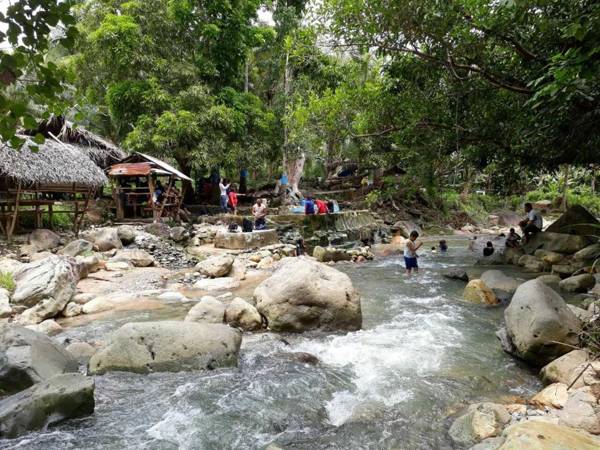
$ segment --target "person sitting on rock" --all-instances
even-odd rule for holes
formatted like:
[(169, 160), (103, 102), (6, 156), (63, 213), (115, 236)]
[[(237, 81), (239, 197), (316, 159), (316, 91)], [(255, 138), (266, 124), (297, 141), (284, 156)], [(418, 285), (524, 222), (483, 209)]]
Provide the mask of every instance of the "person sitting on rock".
[(483, 255), (486, 257), (493, 255), (495, 250), (492, 242), (490, 241), (489, 240), (483, 250)]
[(315, 204), (312, 198), (313, 197), (307, 197), (305, 201), (305, 214), (308, 215), (314, 215), (315, 213)]
[(416, 242), (419, 235), (418, 231), (412, 231), (410, 234), (409, 239), (406, 240), (404, 251), (404, 256), (406, 271), (406, 275), (410, 275), (413, 270), (417, 273), (419, 268), (417, 260), (418, 256), (416, 252), (422, 245), (422, 242)]
[(256, 230), (260, 230), (265, 229), (266, 223), (267, 208), (265, 204), (263, 204), (262, 199), (258, 198), (252, 208), (252, 213), (255, 219), (255, 223), (254, 225)]
[(539, 233), (542, 229), (543, 225), (543, 219), (541, 213), (536, 209), (534, 209), (532, 203), (525, 203), (524, 208), (527, 214), (527, 217), (519, 223), (522, 230), (524, 236), (525, 242), (528, 242), (532, 235)]
[(508, 237), (506, 239), (506, 244), (505, 244), (507, 248), (518, 248), (520, 245), (521, 237), (520, 235), (516, 233), (514, 228), (510, 228)]
[(322, 200), (317, 199), (316, 201), (315, 199), (315, 204), (317, 211), (318, 214), (328, 214), (329, 212), (329, 210), (326, 202)]

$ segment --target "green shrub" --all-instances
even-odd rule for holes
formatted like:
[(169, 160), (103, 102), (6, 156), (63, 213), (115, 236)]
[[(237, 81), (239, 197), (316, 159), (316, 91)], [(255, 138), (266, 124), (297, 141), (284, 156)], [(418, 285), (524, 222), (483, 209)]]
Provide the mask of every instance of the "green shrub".
[(3, 288), (11, 292), (16, 288), (16, 285), (12, 274), (8, 273), (0, 272), (0, 288)]

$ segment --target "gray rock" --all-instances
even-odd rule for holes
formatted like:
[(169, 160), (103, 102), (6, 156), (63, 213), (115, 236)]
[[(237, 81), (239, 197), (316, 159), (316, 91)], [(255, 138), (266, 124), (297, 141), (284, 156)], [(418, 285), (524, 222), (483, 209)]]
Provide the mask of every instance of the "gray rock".
[(88, 367), (89, 373), (100, 374), (110, 371), (124, 371), (142, 373), (206, 369), (236, 365), (241, 341), (241, 333), (226, 325), (188, 322), (162, 321), (157, 322), (129, 323), (123, 326), (113, 334), (109, 344), (91, 357)]
[(29, 308), (22, 315), (20, 319), (21, 323), (38, 323), (45, 319), (54, 317), (62, 310), (74, 295), (79, 278), (79, 274), (74, 260), (66, 257), (53, 256), (43, 260), (28, 264), (15, 276), (16, 289), (11, 298), (11, 303)]
[(534, 253), (537, 249), (542, 249), (554, 252), (566, 254), (573, 254), (588, 246), (590, 242), (587, 237), (577, 235), (552, 232), (544, 232), (535, 234), (529, 242), (523, 246), (524, 250), (528, 253)]
[(87, 364), (89, 360), (96, 352), (96, 348), (86, 342), (73, 342), (66, 346), (66, 350), (81, 364)]
[(227, 276), (231, 270), (234, 260), (232, 256), (228, 255), (214, 255), (200, 262), (196, 265), (195, 270), (207, 277), (215, 278)]
[(331, 247), (326, 247), (316, 246), (313, 251), (313, 256), (317, 261), (322, 262), (329, 262), (350, 261), (352, 258), (351, 254), (346, 251), (347, 250)]
[(123, 245), (128, 245), (134, 242), (136, 237), (137, 233), (136, 229), (132, 226), (128, 225), (122, 225), (117, 228), (117, 234)]
[(178, 242), (182, 242), (186, 241), (189, 237), (189, 235), (184, 227), (180, 226), (177, 226), (170, 229), (170, 237), (173, 241)]
[(542, 366), (548, 363), (571, 350), (578, 342), (578, 335), (581, 326), (579, 321), (560, 296), (552, 289), (538, 280), (531, 280), (519, 286), (505, 312), (505, 319), (507, 332), (519, 357), (537, 366)]
[(549, 226), (546, 231), (556, 233), (565, 233), (575, 235), (587, 236), (596, 235), (598, 230), (597, 226), (600, 225), (600, 222), (588, 211), (582, 205), (573, 205), (557, 220)]
[(231, 326), (240, 328), (245, 331), (254, 331), (260, 329), (262, 326), (262, 319), (256, 307), (250, 304), (243, 299), (239, 298), (235, 298), (227, 307), (225, 313), (225, 322)]
[(59, 374), (76, 371), (78, 367), (77, 363), (66, 350), (45, 335), (26, 328), (14, 325), (0, 326), (0, 397), (20, 391), (34, 384), (48, 379)]
[(521, 283), (513, 277), (509, 277), (499, 270), (488, 270), (483, 273), (480, 278), (488, 287), (495, 291), (498, 290), (513, 294)]
[(550, 274), (551, 275), (541, 275), (537, 277), (538, 280), (551, 287), (558, 287), (561, 280), (561, 279), (558, 275), (554, 275)]
[(49, 336), (54, 336), (59, 334), (64, 330), (55, 320), (51, 319), (47, 319), (38, 324), (32, 325), (27, 325), (26, 328), (45, 334)]
[(68, 256), (74, 257), (93, 251), (93, 243), (89, 241), (82, 239), (78, 239), (71, 242), (64, 247), (59, 253)]
[(123, 261), (131, 263), (134, 267), (146, 267), (151, 266), (155, 263), (154, 257), (147, 252), (143, 250), (139, 249), (126, 249), (122, 250), (119, 250), (115, 255), (110, 261), (116, 262), (119, 261)]
[(594, 260), (600, 257), (600, 243), (596, 243), (591, 245), (584, 248), (573, 255), (574, 259), (577, 260), (589, 261)]
[(485, 439), (498, 436), (500, 435), (505, 425), (510, 422), (511, 417), (507, 410), (501, 405), (487, 402), (470, 405), (466, 413), (455, 420), (451, 426), (449, 431), (449, 435), (456, 444), (463, 446), (471, 446)]
[(467, 273), (464, 269), (458, 268), (451, 268), (443, 272), (442, 276), (448, 279), (452, 279), (467, 282), (469, 281), (469, 277)]
[(225, 312), (225, 306), (222, 302), (215, 298), (210, 296), (205, 296), (200, 299), (200, 301), (189, 310), (185, 318), (185, 322), (223, 323), (224, 322)]
[(559, 287), (563, 290), (567, 292), (579, 292), (577, 293), (586, 292), (595, 286), (596, 282), (595, 277), (590, 274), (583, 274), (579, 275), (572, 276), (563, 280), (559, 283)]
[(518, 265), (522, 267), (526, 270), (532, 272), (543, 272), (548, 270), (550, 266), (546, 263), (540, 259), (534, 256), (530, 255), (522, 255), (518, 261)]
[(68, 318), (70, 317), (74, 317), (82, 314), (82, 305), (72, 301), (70, 301), (65, 307), (62, 312), (63, 316)]
[(29, 236), (28, 240), (30, 244), (34, 246), (38, 251), (48, 250), (52, 250), (60, 246), (61, 242), (60, 238), (57, 234), (50, 230), (44, 229), (37, 229), (32, 232)]
[(84, 238), (93, 242), (97, 249), (102, 252), (107, 251), (114, 249), (119, 249), (123, 247), (122, 243), (119, 237), (117, 229), (113, 228), (98, 228), (100, 229), (90, 230), (83, 233)]
[(170, 230), (171, 230), (169, 226), (163, 223), (153, 223), (145, 226), (144, 229), (146, 232), (159, 237), (168, 238), (170, 235)]
[(216, 291), (220, 291), (231, 290), (239, 287), (240, 283), (238, 279), (231, 277), (220, 277), (222, 278), (209, 279), (202, 279), (195, 282), (193, 286), (197, 289), (211, 292)]
[(76, 373), (57, 375), (50, 379), (35, 385), (21, 392), (0, 401), (0, 438), (14, 438), (30, 431), (42, 429), (67, 419), (86, 416), (93, 413), (95, 404), (94, 399), (94, 379)]
[(275, 331), (287, 331), (300, 332), (317, 328), (332, 330), (359, 330), (362, 323), (360, 297), (347, 275), (331, 267), (304, 257), (284, 259), (271, 277), (265, 280), (255, 289), (254, 296), (258, 311), (267, 319), (269, 327)]

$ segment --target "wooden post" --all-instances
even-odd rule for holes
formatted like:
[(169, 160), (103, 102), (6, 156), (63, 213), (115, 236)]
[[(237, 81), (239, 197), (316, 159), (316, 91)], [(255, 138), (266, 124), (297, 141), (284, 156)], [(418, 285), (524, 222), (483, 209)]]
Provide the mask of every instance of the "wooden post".
[(83, 221), (85, 213), (86, 213), (88, 208), (90, 199), (92, 194), (92, 189), (88, 189), (85, 200), (84, 204), (83, 209), (80, 214), (80, 217), (78, 221), (76, 221), (75, 228), (75, 232), (76, 236), (77, 236), (80, 230), (81, 225)]
[(53, 203), (50, 203), (48, 206), (49, 225), (49, 227), (52, 231), (53, 229)]
[(159, 213), (158, 218), (158, 220), (160, 220), (162, 216), (164, 210), (165, 204), (168, 200), (168, 192), (170, 191), (173, 184), (173, 176), (171, 176), (170, 179), (169, 184), (164, 194), (163, 195), (163, 199)]
[(16, 197), (15, 199), (14, 210), (11, 223), (7, 230), (7, 240), (10, 241), (15, 228), (18, 214), (20, 198), (21, 188), (21, 183), (20, 180), (18, 184)]
[(156, 221), (156, 210), (154, 202), (154, 196), (155, 190), (154, 181), (151, 175), (150, 174), (147, 176), (148, 180), (148, 184), (150, 195), (150, 202), (149, 202), (151, 207), (153, 216), (153, 220)]

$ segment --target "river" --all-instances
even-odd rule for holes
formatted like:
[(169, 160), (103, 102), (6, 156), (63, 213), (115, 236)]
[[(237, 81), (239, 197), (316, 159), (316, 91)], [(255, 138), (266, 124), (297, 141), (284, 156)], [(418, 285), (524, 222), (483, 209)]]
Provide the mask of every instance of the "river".
[[(238, 368), (194, 373), (160, 373), (146, 376), (126, 373), (115, 373), (96, 377), (96, 411), (92, 417), (67, 422), (40, 433), (35, 433), (10, 441), (0, 441), (0, 448), (39, 449), (263, 449), (272, 442), (285, 449), (453, 449), (447, 433), (453, 415), (469, 403), (501, 399), (506, 396), (528, 396), (540, 388), (536, 375), (502, 352), (494, 334), (502, 320), (503, 308), (484, 308), (459, 301), (464, 283), (444, 279), (440, 272), (447, 267), (473, 265), (474, 257), (465, 250), (465, 241), (452, 240), (449, 255), (424, 254), (420, 260), (422, 271), (418, 276), (404, 277), (401, 257), (394, 257), (356, 265), (340, 265), (362, 294), (363, 330), (346, 334), (307, 333), (300, 335), (261, 333), (245, 335)], [(133, 312), (66, 331), (67, 336), (98, 339), (126, 321), (162, 318), (182, 318), (186, 311), (181, 307), (173, 307), (165, 311)], [(316, 366), (303, 363), (293, 356), (294, 352), (309, 352), (321, 360)]]

